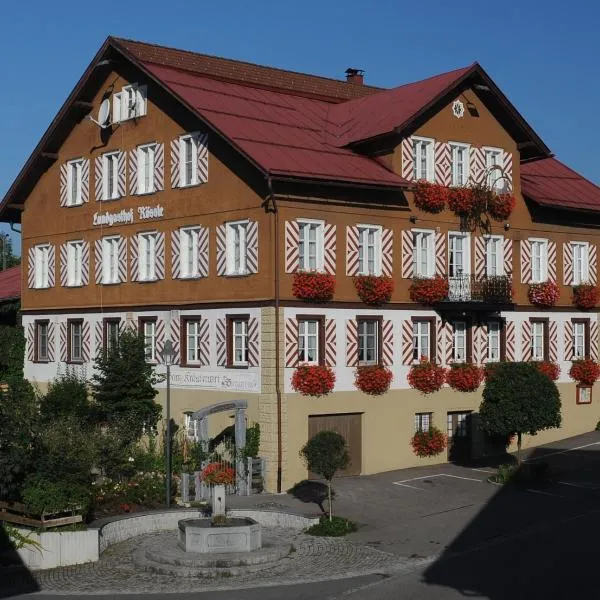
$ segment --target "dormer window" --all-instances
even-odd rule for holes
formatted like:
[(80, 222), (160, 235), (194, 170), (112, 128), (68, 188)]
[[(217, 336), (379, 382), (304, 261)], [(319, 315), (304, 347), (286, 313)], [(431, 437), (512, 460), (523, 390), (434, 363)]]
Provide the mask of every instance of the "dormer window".
[(147, 115), (147, 86), (134, 83), (123, 87), (121, 91), (113, 95), (113, 115), (112, 122), (117, 123)]

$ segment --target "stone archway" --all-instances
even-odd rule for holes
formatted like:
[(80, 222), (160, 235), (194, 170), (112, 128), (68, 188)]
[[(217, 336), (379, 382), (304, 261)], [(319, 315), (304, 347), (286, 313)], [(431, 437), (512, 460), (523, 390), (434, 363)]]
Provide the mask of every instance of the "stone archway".
[[(249, 403), (245, 400), (241, 399), (218, 403), (205, 407), (194, 412), (190, 415), (190, 419), (197, 422), (197, 429), (199, 436), (199, 441), (205, 450), (207, 450), (209, 441), (208, 432), (208, 423), (207, 419), (211, 415), (223, 412), (235, 411), (235, 419), (234, 426), (236, 451), (246, 446), (246, 411)], [(236, 458), (236, 489), (238, 495), (246, 495), (250, 492), (247, 489), (247, 479), (244, 475), (245, 471), (245, 467), (243, 461), (239, 455)]]

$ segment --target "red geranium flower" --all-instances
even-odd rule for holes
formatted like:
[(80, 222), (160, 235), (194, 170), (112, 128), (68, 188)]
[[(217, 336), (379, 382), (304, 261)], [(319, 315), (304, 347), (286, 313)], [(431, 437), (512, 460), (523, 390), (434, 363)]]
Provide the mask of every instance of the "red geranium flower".
[(546, 308), (554, 306), (560, 297), (560, 289), (556, 282), (552, 281), (549, 281), (544, 283), (531, 284), (528, 293), (528, 297), (531, 304), (542, 307), (546, 307)]
[(216, 485), (232, 485), (235, 481), (235, 472), (233, 468), (223, 463), (214, 462), (216, 463), (211, 463), (204, 468), (201, 473), (201, 478), (205, 483)]
[(446, 382), (455, 390), (463, 392), (472, 392), (478, 389), (484, 378), (484, 373), (482, 368), (471, 363), (454, 363), (447, 372), (446, 377)]
[(335, 277), (331, 274), (309, 271), (297, 271), (294, 275), (292, 290), (293, 295), (300, 299), (315, 302), (321, 302), (330, 301), (333, 297), (335, 290)]
[(380, 395), (388, 391), (393, 377), (392, 373), (387, 367), (377, 365), (371, 366), (362, 366), (358, 367), (355, 376), (355, 384), (357, 388), (366, 393), (372, 395)]
[(441, 301), (447, 298), (449, 289), (448, 280), (444, 277), (440, 276), (436, 276), (431, 278), (413, 278), (409, 291), (410, 297), (414, 302), (430, 305)]
[(573, 295), (572, 300), (574, 305), (581, 309), (590, 309), (595, 307), (598, 303), (598, 287), (588, 283), (584, 283), (573, 287)]
[(293, 374), (291, 383), (294, 390), (304, 395), (318, 397), (326, 395), (332, 391), (334, 387), (336, 378), (334, 372), (329, 366), (323, 365), (312, 365), (302, 364), (297, 367)]
[(582, 384), (589, 385), (593, 385), (596, 380), (600, 377), (600, 365), (591, 359), (574, 360), (569, 373), (570, 377), (574, 380)]
[(465, 216), (473, 213), (474, 207), (474, 197), (472, 188), (464, 187), (455, 187), (450, 189), (448, 199), (448, 206), (455, 214)]
[(394, 283), (391, 277), (383, 275), (379, 276), (373, 275), (360, 275), (352, 278), (359, 297), (366, 304), (378, 305), (386, 303), (390, 301), (394, 288)]
[(435, 456), (443, 452), (447, 445), (447, 437), (438, 429), (432, 426), (426, 431), (417, 431), (411, 440), (411, 445), (415, 454), (420, 457), (426, 457)]
[(439, 213), (444, 210), (446, 204), (448, 193), (448, 188), (425, 180), (419, 180), (416, 184), (414, 194), (414, 198), (415, 206), (424, 211), (435, 214)]
[(560, 369), (559, 365), (551, 361), (531, 361), (537, 368), (541, 372), (547, 376), (553, 381), (558, 380), (560, 373)]
[(516, 204), (516, 198), (511, 194), (500, 194), (492, 196), (488, 206), (488, 211), (492, 219), (499, 221), (504, 221), (509, 218)]
[(424, 394), (432, 393), (439, 390), (445, 382), (446, 376), (446, 370), (442, 367), (435, 364), (435, 363), (424, 360), (412, 366), (407, 377), (410, 386), (421, 391)]

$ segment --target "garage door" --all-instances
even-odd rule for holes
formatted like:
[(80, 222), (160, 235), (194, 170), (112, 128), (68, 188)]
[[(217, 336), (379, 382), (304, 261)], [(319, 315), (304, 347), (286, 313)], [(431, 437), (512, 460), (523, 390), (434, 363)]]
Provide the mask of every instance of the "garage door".
[[(350, 465), (343, 471), (341, 471), (337, 474), (343, 476), (360, 475), (362, 468), (362, 440), (361, 413), (353, 413), (349, 414), (317, 415), (308, 416), (308, 439), (312, 438), (315, 434), (321, 431), (328, 430), (335, 431), (344, 437), (346, 441), (350, 458)], [(310, 473), (309, 478), (317, 478), (314, 474)]]

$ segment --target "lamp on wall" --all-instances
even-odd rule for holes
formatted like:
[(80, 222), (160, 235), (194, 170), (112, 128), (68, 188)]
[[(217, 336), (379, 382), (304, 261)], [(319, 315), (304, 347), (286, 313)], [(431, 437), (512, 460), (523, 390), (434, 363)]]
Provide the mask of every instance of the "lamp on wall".
[(170, 508), (171, 496), (171, 434), (170, 401), (170, 368), (173, 362), (175, 353), (171, 340), (167, 339), (160, 354), (166, 367), (166, 381), (167, 385), (166, 392), (166, 434), (165, 449), (166, 471), (166, 507)]

